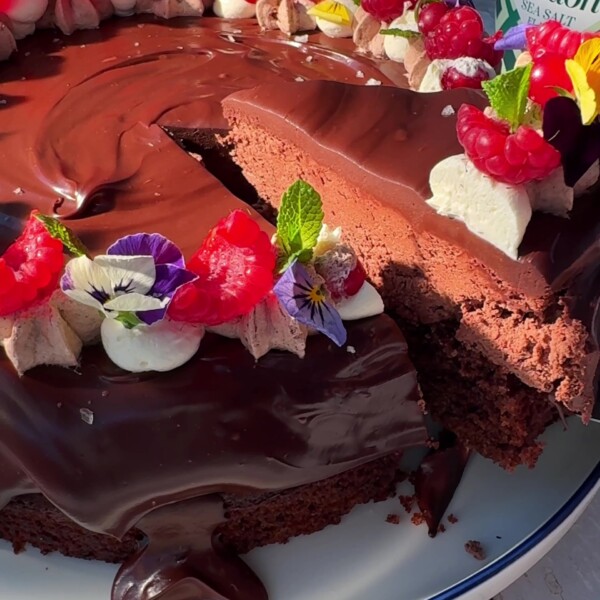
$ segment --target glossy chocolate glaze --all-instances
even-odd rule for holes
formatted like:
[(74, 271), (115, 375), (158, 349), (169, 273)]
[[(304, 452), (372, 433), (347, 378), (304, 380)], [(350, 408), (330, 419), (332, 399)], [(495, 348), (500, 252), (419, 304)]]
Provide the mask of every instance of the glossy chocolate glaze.
[[(40, 492), (76, 522), (92, 530), (120, 536), (134, 524), (147, 534), (149, 545), (123, 566), (113, 586), (113, 600), (265, 600), (264, 586), (241, 561), (210, 541), (214, 528), (224, 519), (219, 493), (281, 490), (317, 481), (398, 450), (423, 443), (425, 436), (416, 377), (401, 334), (389, 318), (382, 316), (349, 325), (349, 344), (356, 348), (356, 355), (335, 347), (323, 336), (310, 337), (305, 360), (274, 351), (256, 362), (238, 341), (207, 335), (198, 354), (182, 368), (166, 374), (132, 375), (115, 368), (99, 347), (83, 350), (80, 372), (53, 367), (36, 368), (19, 379), (5, 358), (0, 360), (0, 506), (22, 492)], [(100, 252), (120, 236), (137, 231), (159, 232), (175, 240), (188, 256), (218, 219), (238, 207), (249, 209), (172, 141), (160, 126), (218, 128), (225, 126), (219, 101), (230, 92), (266, 81), (325, 78), (354, 82), (358, 71), (387, 83), (402, 83), (402, 68), (387, 64), (385, 76), (372, 61), (348, 54), (349, 41), (326, 42), (330, 47), (300, 44), (277, 35), (259, 36), (255, 23), (212, 19), (159, 22), (148, 18), (106, 22), (101, 29), (64, 37), (52, 30), (21, 42), (19, 54), (0, 70), (3, 105), (0, 110), (0, 248), (14, 239), (31, 208), (63, 216), (93, 252)], [(92, 425), (82, 420), (81, 409), (93, 411)], [(252, 213), (267, 231), (270, 225)]]

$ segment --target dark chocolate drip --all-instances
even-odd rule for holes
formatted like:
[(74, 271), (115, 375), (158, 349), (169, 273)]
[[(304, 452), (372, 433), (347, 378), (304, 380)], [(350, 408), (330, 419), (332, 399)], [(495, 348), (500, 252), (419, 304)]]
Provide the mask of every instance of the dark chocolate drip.
[(428, 532), (431, 537), (435, 537), (442, 519), (462, 478), (464, 471), (469, 459), (470, 453), (468, 449), (447, 432), (442, 432), (439, 448), (430, 452), (424, 459), (414, 475), (414, 483), (418, 506), (428, 526)]
[(140, 521), (139, 526), (148, 536), (148, 544), (136, 555), (128, 559), (120, 569), (113, 586), (113, 597), (125, 600), (240, 600), (267, 600), (267, 592), (258, 578), (238, 556), (220, 546), (219, 540), (212, 541), (214, 530), (224, 519), (222, 498), (216, 494), (163, 507), (150, 513)]

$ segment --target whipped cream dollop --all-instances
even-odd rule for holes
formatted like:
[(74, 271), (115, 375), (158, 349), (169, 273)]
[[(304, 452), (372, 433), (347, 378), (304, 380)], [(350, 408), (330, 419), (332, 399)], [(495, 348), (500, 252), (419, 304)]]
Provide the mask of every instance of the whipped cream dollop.
[(101, 337), (104, 348), (111, 361), (123, 369), (134, 373), (150, 371), (164, 372), (172, 370), (184, 364), (192, 358), (198, 350), (204, 333), (204, 326), (165, 319), (156, 322), (151, 325), (139, 325), (130, 329), (118, 320), (106, 317), (101, 326)]
[(469, 57), (463, 57), (456, 59), (434, 59), (429, 65), (418, 88), (418, 92), (428, 93), (443, 91), (442, 80), (444, 74), (448, 69), (453, 68), (462, 75), (470, 78), (474, 77), (482, 70), (486, 72), (491, 80), (496, 74), (494, 70), (485, 60)]
[(316, 16), (316, 24), (319, 30), (329, 37), (334, 38), (341, 38), (352, 37), (353, 33), (353, 27), (355, 20), (354, 16), (358, 8), (353, 0), (326, 0), (316, 5), (315, 10), (322, 6), (330, 10), (335, 9), (336, 5), (349, 16), (350, 24), (345, 24), (339, 23), (325, 17)]
[(343, 321), (351, 321), (378, 315), (384, 313), (384, 305), (382, 297), (374, 286), (367, 281), (365, 281), (359, 290), (357, 294), (341, 300), (335, 305)]
[(213, 11), (218, 17), (235, 19), (242, 18), (250, 18), (255, 16), (256, 12), (256, 5), (245, 0), (214, 0), (213, 7)]
[(429, 182), (433, 197), (426, 202), (440, 214), (464, 222), (468, 229), (514, 259), (518, 258), (518, 249), (532, 215), (532, 208), (525, 185), (513, 186), (498, 182), (477, 169), (463, 153), (444, 159), (431, 170)]
[[(384, 41), (384, 48), (386, 56), (390, 59), (397, 62), (404, 62), (410, 43), (410, 39), (400, 36), (386, 35)], [(404, 14), (392, 21), (387, 28), (390, 29), (400, 29), (400, 30), (417, 32), (419, 31), (415, 16), (415, 10), (407, 10)]]

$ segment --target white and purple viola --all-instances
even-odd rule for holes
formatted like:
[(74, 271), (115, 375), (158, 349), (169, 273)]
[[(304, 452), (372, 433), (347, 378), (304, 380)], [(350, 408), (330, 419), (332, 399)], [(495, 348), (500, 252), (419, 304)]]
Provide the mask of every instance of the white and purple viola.
[(102, 343), (110, 359), (121, 368), (134, 372), (171, 370), (187, 362), (198, 350), (204, 331), (203, 326), (172, 321), (166, 317), (167, 308), (175, 293), (181, 286), (196, 279), (196, 275), (186, 269), (183, 255), (177, 246), (159, 234), (136, 234), (122, 238), (108, 248), (107, 253), (92, 259), (84, 255), (74, 258), (67, 264), (61, 282), (61, 290), (76, 302), (98, 309), (105, 317), (101, 327)]

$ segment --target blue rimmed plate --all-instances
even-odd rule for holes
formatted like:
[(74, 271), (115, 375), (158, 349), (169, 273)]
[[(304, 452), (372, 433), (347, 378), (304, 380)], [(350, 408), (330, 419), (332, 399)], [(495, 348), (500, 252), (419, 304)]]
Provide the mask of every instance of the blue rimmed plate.
[[(534, 470), (521, 469), (508, 474), (479, 456), (472, 460), (449, 510), (460, 520), (453, 525), (446, 522), (447, 530), (434, 539), (429, 539), (425, 528), (411, 525), (397, 498), (386, 502), (358, 507), (339, 525), (310, 536), (299, 538), (284, 546), (273, 546), (253, 551), (246, 559), (264, 581), (273, 600), (487, 600), (509, 585), (552, 548), (581, 514), (599, 487), (600, 467), (600, 424), (584, 427), (573, 419), (566, 433), (559, 424), (545, 434), (547, 449)], [(109, 600), (114, 567), (56, 556), (44, 557), (32, 550), (15, 557), (7, 544), (0, 544), (0, 577), (3, 598), (14, 600), (81, 600), (84, 589), (86, 600)], [(463, 550), (467, 540), (480, 541), (488, 555), (485, 561), (477, 561)], [(389, 513), (401, 515), (400, 525), (388, 524), (385, 519)]]

